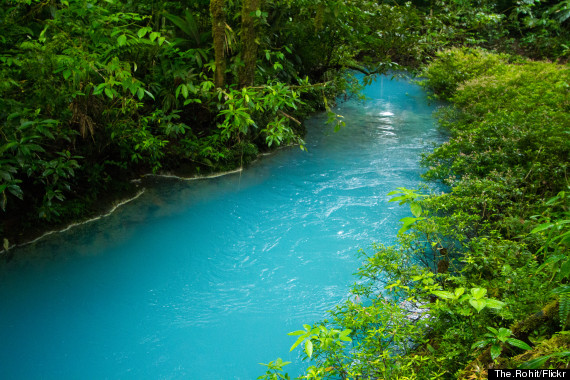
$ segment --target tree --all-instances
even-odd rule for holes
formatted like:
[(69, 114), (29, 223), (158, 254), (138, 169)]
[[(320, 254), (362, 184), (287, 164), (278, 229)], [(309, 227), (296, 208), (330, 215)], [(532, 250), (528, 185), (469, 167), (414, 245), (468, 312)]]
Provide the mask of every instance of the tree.
[(215, 66), (214, 83), (217, 88), (222, 88), (225, 83), (225, 72), (226, 66), (224, 49), (225, 51), (225, 28), (226, 22), (224, 8), (225, 4), (225, 0), (210, 0), (210, 9), (212, 21), (212, 32), (214, 49), (215, 59)]
[(244, 66), (240, 68), (239, 77), (239, 86), (244, 87), (253, 85), (255, 77), (258, 43), (256, 37), (256, 32), (254, 15), (257, 17), (261, 16), (261, 9), (260, 11), (261, 0), (243, 0), (243, 3), (241, 17), (242, 21), (241, 26), (241, 56)]

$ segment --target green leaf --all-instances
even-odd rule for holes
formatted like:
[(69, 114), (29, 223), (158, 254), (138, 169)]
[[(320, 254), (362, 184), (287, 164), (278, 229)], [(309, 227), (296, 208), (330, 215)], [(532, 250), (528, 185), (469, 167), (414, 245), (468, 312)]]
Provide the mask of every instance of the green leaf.
[(149, 36), (149, 38), (153, 43), (154, 41), (154, 40), (160, 36), (160, 33), (156, 32), (152, 32)]
[(482, 340), (474, 343), (471, 347), (472, 349), (481, 348), (482, 348), (488, 345), (489, 344), (489, 340)]
[(293, 362), (287, 361), (282, 361), (281, 357), (280, 359), (279, 357), (277, 360), (277, 363), (279, 363), (281, 367), (292, 363)]
[(142, 38), (146, 35), (148, 30), (146, 29), (148, 28), (144, 27), (138, 30), (140, 31), (137, 32), (137, 36), (140, 38)]
[(495, 299), (486, 299), (486, 306), (490, 308), (498, 310), (503, 308), (506, 304), (503, 302), (499, 301)]
[(512, 338), (509, 338), (505, 341), (508, 343), (513, 346), (526, 350), (530, 350), (533, 348), (530, 346), (526, 343), (520, 340)]
[(413, 215), (417, 218), (421, 216), (422, 212), (422, 208), (421, 207), (418, 203), (412, 202), (410, 205), (411, 211)]
[(484, 309), (486, 305), (486, 301), (485, 300), (475, 299), (470, 299), (469, 302), (477, 311), (478, 312), (479, 312)]
[(512, 335), (512, 331), (509, 329), (507, 329), (502, 327), (498, 329), (497, 337), (498, 339), (503, 342), (506, 341), (507, 338)]
[[(405, 196), (399, 196), (397, 197), (392, 198), (387, 202), (403, 201), (402, 203), (399, 204), (405, 203), (403, 202), (408, 198)], [(392, 194), (400, 193), (396, 191), (395, 192), (391, 192), (387, 194), (389, 195), (393, 195)]]
[(565, 260), (560, 267), (560, 270), (559, 275), (561, 279), (566, 278), (570, 276), (570, 259)]
[(0, 153), (2, 153), (7, 150), (11, 149), (17, 146), (18, 144), (18, 142), (14, 141), (11, 142), (6, 144), (1, 147), (0, 148)]
[(518, 367), (520, 369), (538, 369), (542, 367), (551, 357), (553, 355), (549, 355), (541, 357), (525, 362)]
[(491, 347), (490, 353), (491, 353), (492, 360), (494, 360), (501, 354), (502, 350), (501, 346), (496, 344), (493, 344)]
[(517, 368), (521, 369), (537, 369), (543, 367), (543, 366), (549, 359), (554, 358), (566, 358), (570, 359), (570, 351), (563, 351), (565, 352), (560, 352), (548, 355), (531, 360), (526, 362), (522, 364)]
[(440, 298), (447, 299), (455, 299), (454, 295), (452, 293), (445, 291), (433, 291), (432, 293)]
[(261, 15), (261, 10), (257, 9), (255, 13), (257, 17), (260, 17)]
[(487, 289), (483, 288), (472, 288), (471, 291), (472, 296), (476, 299), (480, 299), (484, 297), (487, 293)]
[(549, 293), (551, 294), (557, 294), (570, 293), (570, 285), (562, 285), (554, 289)]
[(563, 255), (554, 255), (549, 257), (538, 269), (538, 271), (539, 271), (552, 264), (555, 264), (562, 260), (566, 259), (566, 255), (562, 254)]
[(118, 46), (122, 46), (126, 44), (127, 39), (126, 35), (122, 34), (117, 39)]
[(306, 336), (300, 336), (291, 347), (290, 350), (291, 351), (293, 350), (301, 343), (306, 339)]
[(554, 224), (552, 223), (545, 223), (539, 225), (532, 230), (531, 233), (536, 233), (545, 230), (554, 226)]
[(310, 339), (305, 342), (305, 351), (309, 358), (312, 357), (313, 351), (313, 344), (311, 340)]
[(155, 98), (153, 94), (146, 90), (144, 90), (144, 94), (145, 93), (154, 100), (155, 100)]
[(405, 217), (400, 220), (403, 224), (399, 231), (398, 230), (398, 234), (400, 234), (409, 230), (413, 224), (417, 221), (425, 219), (426, 218), (419, 218)]
[(97, 85), (94, 91), (93, 90), (93, 95), (98, 95), (102, 93), (104, 89), (107, 85), (107, 83), (102, 83), (98, 85)]
[(63, 76), (66, 81), (70, 76), (71, 76), (72, 72), (70, 69), (66, 69), (63, 73)]
[(111, 99), (113, 99), (113, 91), (110, 89), (106, 87), (105, 87), (104, 91), (107, 96)]
[(339, 339), (344, 341), (348, 341), (349, 342), (353, 340), (349, 337), (349, 336), (352, 331), (351, 329), (346, 329), (339, 333)]
[(142, 100), (144, 96), (144, 92), (143, 88), (140, 88), (140, 86), (137, 90), (137, 98), (138, 96), (139, 100)]

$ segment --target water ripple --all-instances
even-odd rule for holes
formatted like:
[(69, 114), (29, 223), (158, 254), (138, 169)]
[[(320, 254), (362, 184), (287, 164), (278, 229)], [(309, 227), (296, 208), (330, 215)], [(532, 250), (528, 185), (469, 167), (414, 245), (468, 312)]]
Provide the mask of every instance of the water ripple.
[(367, 103), (343, 102), (338, 112), (343, 114), (348, 125), (335, 134), (324, 123), (327, 115), (318, 115), (307, 122), (307, 154), (294, 147), (282, 149), (255, 162), (246, 170), (208, 179), (181, 181), (174, 178), (148, 179), (152, 184), (142, 196), (105, 218), (27, 246), (12, 262), (0, 264), (0, 296), (2, 303), (0, 341), (8, 342), (0, 352), (0, 367), (5, 378), (82, 378), (87, 368), (92, 378), (155, 379), (193, 378), (202, 380), (253, 379), (263, 372), (258, 363), (281, 357), (294, 363), (287, 367), (293, 378), (303, 366), (288, 349), (293, 344), (288, 332), (319, 319), (338, 302), (346, 299), (360, 258), (355, 254), (377, 240), (390, 245), (399, 226), (397, 221), (410, 213), (406, 208), (389, 203), (387, 193), (397, 187), (415, 187), (419, 179), (418, 156), (438, 138), (429, 107), (418, 88), (403, 82), (380, 80), (367, 94), (374, 99)]

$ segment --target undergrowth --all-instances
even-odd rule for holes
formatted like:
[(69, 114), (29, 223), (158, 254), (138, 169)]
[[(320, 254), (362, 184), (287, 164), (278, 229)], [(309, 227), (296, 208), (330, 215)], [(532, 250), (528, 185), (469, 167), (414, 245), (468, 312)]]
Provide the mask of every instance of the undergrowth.
[[(303, 356), (312, 363), (302, 379), (468, 379), (485, 378), (488, 368), (534, 368), (538, 365), (565, 368), (570, 349), (567, 330), (570, 311), (570, 262), (568, 255), (570, 232), (568, 161), (570, 154), (570, 67), (548, 62), (534, 62), (474, 49), (455, 49), (440, 53), (438, 58), (424, 70), (425, 86), (437, 97), (450, 100), (453, 106), (440, 113), (442, 126), (450, 132), (452, 138), (423, 159), (426, 180), (444, 183), (451, 190), (444, 194), (421, 194), (417, 191), (401, 188), (393, 192), (394, 200), (410, 206), (413, 215), (404, 219), (397, 247), (375, 245), (371, 254), (362, 253), (364, 260), (351, 298), (331, 312), (328, 320), (308, 327), (296, 344), (304, 343)], [(275, 366), (260, 378), (287, 378)]]

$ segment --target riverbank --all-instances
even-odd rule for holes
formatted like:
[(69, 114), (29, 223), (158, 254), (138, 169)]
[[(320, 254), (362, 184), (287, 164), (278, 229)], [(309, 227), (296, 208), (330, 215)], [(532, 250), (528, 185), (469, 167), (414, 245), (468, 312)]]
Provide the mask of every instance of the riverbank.
[[(419, 190), (400, 188), (393, 193), (393, 200), (410, 207), (411, 216), (404, 218), (397, 246), (376, 245), (370, 252), (362, 252), (364, 263), (357, 272), (358, 280), (350, 299), (336, 307), (324, 322), (312, 326), (305, 341), (311, 341), (310, 352), (305, 348), (305, 354), (313, 358), (309, 371), (322, 376), (352, 377), (469, 379), (486, 377), (488, 368), (567, 368), (570, 346), (568, 337), (570, 294), (569, 248), (570, 206), (568, 171), (570, 167), (570, 69), (568, 65), (527, 60), (522, 57), (464, 48), (441, 52), (425, 71), (425, 85), (437, 97), (454, 105), (440, 112), (442, 126), (450, 131), (450, 139), (423, 159), (428, 171), (423, 178), (448, 185), (451, 191), (442, 195), (422, 194)], [(346, 334), (354, 341), (350, 350), (343, 350)], [(417, 309), (423, 310), (422, 318), (412, 318)]]
[[(316, 321), (347, 294), (360, 261), (355, 252), (377, 238), (392, 242), (398, 220), (407, 213), (387, 202), (386, 194), (397, 186), (414, 187), (420, 179), (419, 155), (444, 139), (431, 116), (435, 106), (428, 104), (424, 91), (415, 85), (398, 80), (385, 80), (364, 91), (370, 98), (383, 93), (383, 99), (340, 104), (347, 126), (336, 133), (326, 123), (326, 113), (307, 120), (306, 153), (295, 147), (285, 148), (258, 160), (242, 172), (206, 180), (181, 181), (177, 179), (144, 177), (152, 186), (138, 199), (104, 219), (49, 238), (22, 249), (16, 258), (0, 266), (3, 281), (0, 292), (7, 313), (0, 313), (0, 320), (5, 327), (4, 341), (17, 342), (2, 353), (0, 361), (7, 378), (76, 377), (88, 369), (95, 378), (133, 377), (211, 379), (256, 379), (264, 368), (257, 363), (266, 363), (278, 356), (289, 362), (290, 373), (301, 374), (305, 367), (288, 348), (293, 340), (286, 332), (308, 320)], [(25, 334), (34, 337), (35, 344), (13, 338)], [(31, 357), (35, 366), (21, 365)], [(219, 367), (220, 362), (234, 364)]]
[[(221, 129), (217, 128), (199, 139), (189, 131), (193, 145), (187, 150), (167, 146), (160, 149), (160, 161), (153, 167), (143, 160), (135, 159), (122, 162), (106, 159), (104, 163), (84, 164), (79, 169), (76, 161), (85, 157), (67, 157), (74, 165), (68, 171), (74, 175), (62, 175), (59, 179), (64, 190), (59, 190), (53, 194), (41, 195), (41, 187), (30, 186), (25, 180), (16, 183), (26, 183), (33, 191), (21, 193), (20, 185), (12, 190), (18, 197), (6, 197), (10, 201), (2, 205), (4, 218), (0, 222), (0, 238), (3, 242), (1, 249), (16, 247), (34, 241), (44, 235), (66, 229), (71, 225), (80, 224), (106, 214), (118, 204), (129, 200), (139, 193), (140, 180), (154, 173), (188, 179), (198, 179), (225, 174), (246, 167), (253, 161), (282, 147), (302, 143), (302, 138), (306, 131), (300, 120), (304, 120), (308, 116), (323, 109), (323, 98), (316, 96), (309, 96), (295, 111), (294, 125), (287, 129), (288, 138), (273, 144), (267, 144), (262, 132), (252, 133), (243, 136), (234, 143), (217, 141)], [(327, 90), (327, 95), (335, 98), (340, 88), (334, 90)], [(204, 126), (199, 126), (195, 132), (202, 134)], [(211, 139), (217, 140), (215, 144), (210, 142)]]
[[(171, 172), (142, 174), (119, 187), (124, 190), (104, 194), (101, 198), (89, 205), (85, 205), (86, 214), (79, 218), (65, 219), (57, 223), (35, 223), (31, 226), (24, 228), (17, 225), (7, 229), (7, 233), (3, 236), (4, 241), (0, 251), (0, 258), (3, 254), (6, 259), (10, 259), (11, 250), (34, 243), (50, 235), (67, 231), (77, 226), (93, 222), (110, 215), (120, 207), (140, 197), (146, 191), (145, 178), (163, 178), (176, 179), (184, 181), (190, 181), (214, 178), (243, 171), (247, 166), (241, 166), (235, 169), (226, 171), (213, 171), (208, 174), (200, 174), (200, 170), (197, 170), (198, 166), (187, 165)], [(248, 161), (248, 165), (291, 145), (277, 147), (270, 151), (258, 154), (256, 158)], [(20, 226), (27, 222), (23, 221)]]
[(3, 248), (0, 253), (5, 255), (12, 249), (30, 244), (52, 234), (66, 231), (76, 226), (89, 223), (112, 214), (116, 209), (129, 202), (139, 197), (144, 192), (144, 188), (140, 187), (138, 183), (132, 183), (129, 187), (120, 192), (116, 192), (105, 194), (99, 199), (91, 204), (84, 207), (85, 213), (81, 218), (76, 218), (64, 219), (56, 223), (30, 223), (24, 220), (14, 221), (5, 227)]

